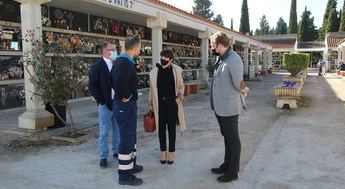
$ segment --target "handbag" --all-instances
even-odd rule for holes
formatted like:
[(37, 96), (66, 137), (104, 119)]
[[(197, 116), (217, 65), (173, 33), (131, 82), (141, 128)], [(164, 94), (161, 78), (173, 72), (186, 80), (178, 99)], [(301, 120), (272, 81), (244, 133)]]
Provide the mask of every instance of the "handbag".
[(150, 110), (144, 117), (144, 131), (147, 132), (152, 133), (156, 130), (155, 121), (154, 112)]

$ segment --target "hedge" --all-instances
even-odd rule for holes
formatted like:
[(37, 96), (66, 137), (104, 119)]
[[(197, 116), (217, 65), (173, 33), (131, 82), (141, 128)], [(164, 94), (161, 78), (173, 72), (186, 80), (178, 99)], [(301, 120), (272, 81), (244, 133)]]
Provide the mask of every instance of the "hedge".
[(306, 53), (285, 53), (283, 59), (284, 68), (291, 73), (291, 76), (295, 77), (301, 71), (307, 69), (310, 63), (310, 54)]

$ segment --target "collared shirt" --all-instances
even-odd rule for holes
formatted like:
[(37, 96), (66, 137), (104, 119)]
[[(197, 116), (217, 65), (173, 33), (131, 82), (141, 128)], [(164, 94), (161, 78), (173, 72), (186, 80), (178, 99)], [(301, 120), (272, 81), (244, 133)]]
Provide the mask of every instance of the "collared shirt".
[(114, 62), (110, 59), (103, 57), (103, 59), (106, 63), (110, 73), (110, 71), (111, 71), (113, 63)]
[[(103, 59), (106, 63), (110, 74), (113, 65), (113, 61), (110, 59), (103, 57)], [(115, 93), (113, 89), (111, 89), (111, 96), (113, 100), (114, 98)]]

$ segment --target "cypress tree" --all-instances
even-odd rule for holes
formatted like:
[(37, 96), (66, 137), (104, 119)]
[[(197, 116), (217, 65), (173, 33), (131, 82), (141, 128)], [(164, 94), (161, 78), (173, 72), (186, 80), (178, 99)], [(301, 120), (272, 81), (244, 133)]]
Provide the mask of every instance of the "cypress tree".
[(328, 24), (328, 19), (332, 9), (336, 9), (337, 4), (336, 0), (328, 0), (328, 1), (324, 15), (323, 22), (322, 26), (319, 33), (319, 40), (324, 40), (326, 31), (326, 28)]
[(339, 31), (340, 27), (341, 18), (342, 14), (342, 10), (340, 8), (337, 21), (337, 28), (338, 30), (336, 31)]
[(297, 4), (296, 0), (292, 0), (291, 4), (290, 15), (289, 24), (288, 33), (291, 34), (296, 34), (298, 32), (297, 15), (297, 10), (296, 8)]
[(344, 1), (344, 3), (341, 16), (340, 19), (340, 25), (339, 30), (340, 32), (344, 32), (345, 30), (345, 0)]
[(337, 12), (335, 8), (333, 8), (330, 13), (329, 17), (328, 18), (327, 24), (325, 29), (325, 33), (330, 32), (334, 32), (338, 31), (337, 24), (338, 17), (337, 16)]
[(251, 32), (250, 29), (249, 17), (248, 8), (247, 0), (243, 0), (242, 4), (241, 15), (240, 26), (239, 31), (242, 33), (247, 34), (245, 33), (249, 33)]

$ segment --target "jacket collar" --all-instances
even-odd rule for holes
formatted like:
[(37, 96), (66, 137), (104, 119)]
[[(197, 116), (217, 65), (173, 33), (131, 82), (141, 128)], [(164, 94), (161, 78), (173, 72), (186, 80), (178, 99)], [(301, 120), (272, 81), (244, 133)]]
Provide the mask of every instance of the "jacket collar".
[(135, 62), (132, 57), (131, 57), (127, 54), (122, 54), (117, 57), (119, 58), (124, 58), (128, 59), (131, 63), (135, 64)]
[(109, 70), (107, 64), (103, 58), (102, 58), (100, 62), (100, 63), (102, 67), (105, 71), (109, 72)]
[(218, 70), (218, 68), (223, 60), (224, 60), (228, 57), (233, 53), (233, 50), (229, 47), (225, 53), (221, 56), (219, 57), (216, 63), (216, 67), (215, 70)]
[(223, 61), (225, 59), (230, 55), (232, 54), (232, 49), (229, 47), (225, 53), (221, 56), (218, 58)]

